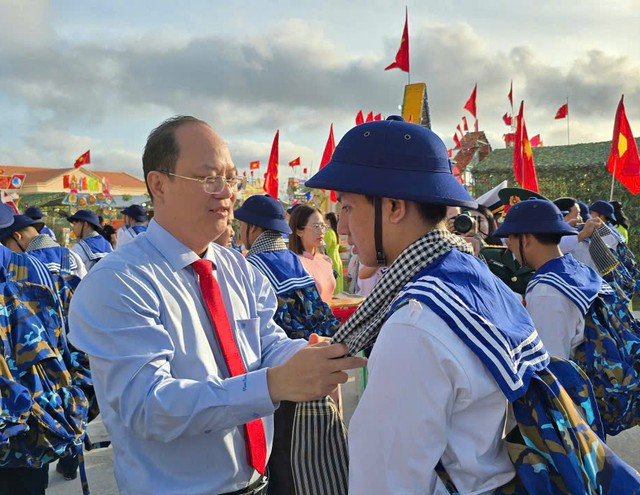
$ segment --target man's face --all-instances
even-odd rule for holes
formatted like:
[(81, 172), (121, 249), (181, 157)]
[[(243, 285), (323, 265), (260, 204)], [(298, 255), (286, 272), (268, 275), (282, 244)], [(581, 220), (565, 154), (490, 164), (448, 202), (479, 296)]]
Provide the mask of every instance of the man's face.
[(353, 253), (358, 255), (360, 262), (366, 266), (373, 267), (377, 266), (375, 253), (374, 234), (374, 206), (367, 199), (364, 195), (349, 193), (339, 193), (338, 198), (341, 204), (341, 211), (339, 216), (338, 229), (339, 235), (346, 235), (348, 239), (348, 243), (353, 246)]
[[(226, 229), (237, 193), (226, 187), (218, 194), (210, 194), (205, 191), (202, 183), (181, 178), (166, 176), (162, 216), (163, 222), (176, 237), (190, 247), (199, 249), (220, 236)], [(174, 133), (179, 146), (180, 154), (176, 164), (175, 174), (190, 178), (203, 179), (208, 177), (221, 176), (228, 178), (236, 177), (236, 171), (227, 146), (219, 136), (208, 126), (188, 123), (178, 128)]]
[(522, 264), (522, 258), (520, 250), (519, 235), (511, 234), (507, 237), (506, 242), (507, 248), (512, 252), (520, 264)]
[(574, 204), (566, 215), (565, 214), (564, 220), (572, 226), (574, 227), (579, 224), (582, 220), (580, 214), (580, 210), (578, 205)]

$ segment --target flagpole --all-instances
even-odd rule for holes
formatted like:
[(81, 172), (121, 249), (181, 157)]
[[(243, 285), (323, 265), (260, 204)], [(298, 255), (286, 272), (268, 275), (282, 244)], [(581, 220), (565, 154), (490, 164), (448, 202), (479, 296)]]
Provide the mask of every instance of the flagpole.
[[(618, 159), (615, 159), (614, 162), (612, 174), (612, 180), (610, 192), (610, 197), (609, 201), (612, 201), (613, 199), (613, 195), (615, 180), (615, 175), (617, 164)], [(605, 166), (606, 168), (606, 164), (605, 162)]]
[(570, 145), (570, 126), (569, 119), (570, 115), (569, 106), (569, 98), (567, 95), (566, 99), (567, 109), (567, 133), (568, 145)]

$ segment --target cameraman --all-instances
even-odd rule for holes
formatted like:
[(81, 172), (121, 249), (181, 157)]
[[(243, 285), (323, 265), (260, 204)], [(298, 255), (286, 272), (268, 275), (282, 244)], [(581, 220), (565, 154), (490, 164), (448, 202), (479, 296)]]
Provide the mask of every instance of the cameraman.
[(481, 204), (475, 210), (466, 209), (461, 213), (459, 208), (453, 207), (448, 207), (447, 214), (447, 225), (450, 231), (459, 235), (465, 239), (473, 247), (476, 257), (482, 248), (488, 244), (497, 245), (502, 245), (501, 240), (493, 237), (493, 233), (497, 227), (494, 217), (490, 210)]

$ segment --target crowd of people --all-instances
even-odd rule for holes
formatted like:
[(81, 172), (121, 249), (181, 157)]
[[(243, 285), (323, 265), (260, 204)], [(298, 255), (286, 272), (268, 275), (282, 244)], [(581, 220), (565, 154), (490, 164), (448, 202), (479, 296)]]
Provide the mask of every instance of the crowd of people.
[[(312, 495), (425, 493), (532, 494), (640, 493), (640, 475), (607, 448), (606, 437), (640, 424), (640, 325), (631, 312), (631, 298), (640, 292), (640, 270), (628, 245), (629, 225), (620, 203), (595, 200), (588, 206), (569, 196), (552, 201), (531, 191), (500, 186), (475, 201), (453, 175), (445, 144), (432, 131), (394, 117), (357, 126), (341, 139), (330, 162), (307, 182), (306, 187), (336, 191), (340, 211), (324, 213), (312, 204), (297, 203), (288, 209), (267, 194), (238, 198), (245, 187), (222, 137), (203, 120), (184, 116), (165, 120), (149, 134), (142, 158), (144, 178), (153, 204), (153, 220), (140, 204), (124, 208), (125, 225), (115, 232), (90, 210), (79, 210), (68, 218), (77, 241), (71, 249), (58, 245), (37, 207), (18, 215), (0, 204), (0, 231), (5, 307), (21, 306), (44, 330), (35, 336), (15, 311), (6, 311), (2, 323), (0, 454), (0, 495), (44, 494), (50, 463), (60, 458), (56, 469), (67, 479), (75, 479), (88, 422), (99, 410), (113, 446), (115, 477), (122, 494)], [(341, 415), (339, 386), (348, 379), (347, 371), (367, 366), (368, 381), (347, 430)], [(36, 442), (29, 453), (21, 438), (38, 422), (63, 432), (56, 441)], [(352, 316), (341, 322), (331, 309), (336, 295), (346, 292), (364, 297)], [(51, 353), (27, 360), (19, 336)], [(46, 360), (54, 354), (67, 368), (49, 376)], [(27, 287), (41, 292), (43, 300), (21, 299)], [(349, 249), (346, 277), (340, 252)], [(25, 396), (43, 410), (16, 400)]]

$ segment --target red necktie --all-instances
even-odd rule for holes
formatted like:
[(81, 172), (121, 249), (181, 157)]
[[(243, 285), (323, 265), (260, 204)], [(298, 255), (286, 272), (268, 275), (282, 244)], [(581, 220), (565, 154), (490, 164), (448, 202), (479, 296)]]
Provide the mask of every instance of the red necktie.
[[(223, 354), (229, 372), (232, 377), (245, 374), (246, 370), (239, 350), (236, 344), (222, 297), (219, 285), (212, 272), (212, 261), (200, 259), (192, 264), (199, 277), (200, 288), (217, 335), (217, 339)], [(262, 419), (257, 419), (244, 424), (247, 453), (247, 462), (261, 474), (265, 473), (266, 457), (266, 442)]]

